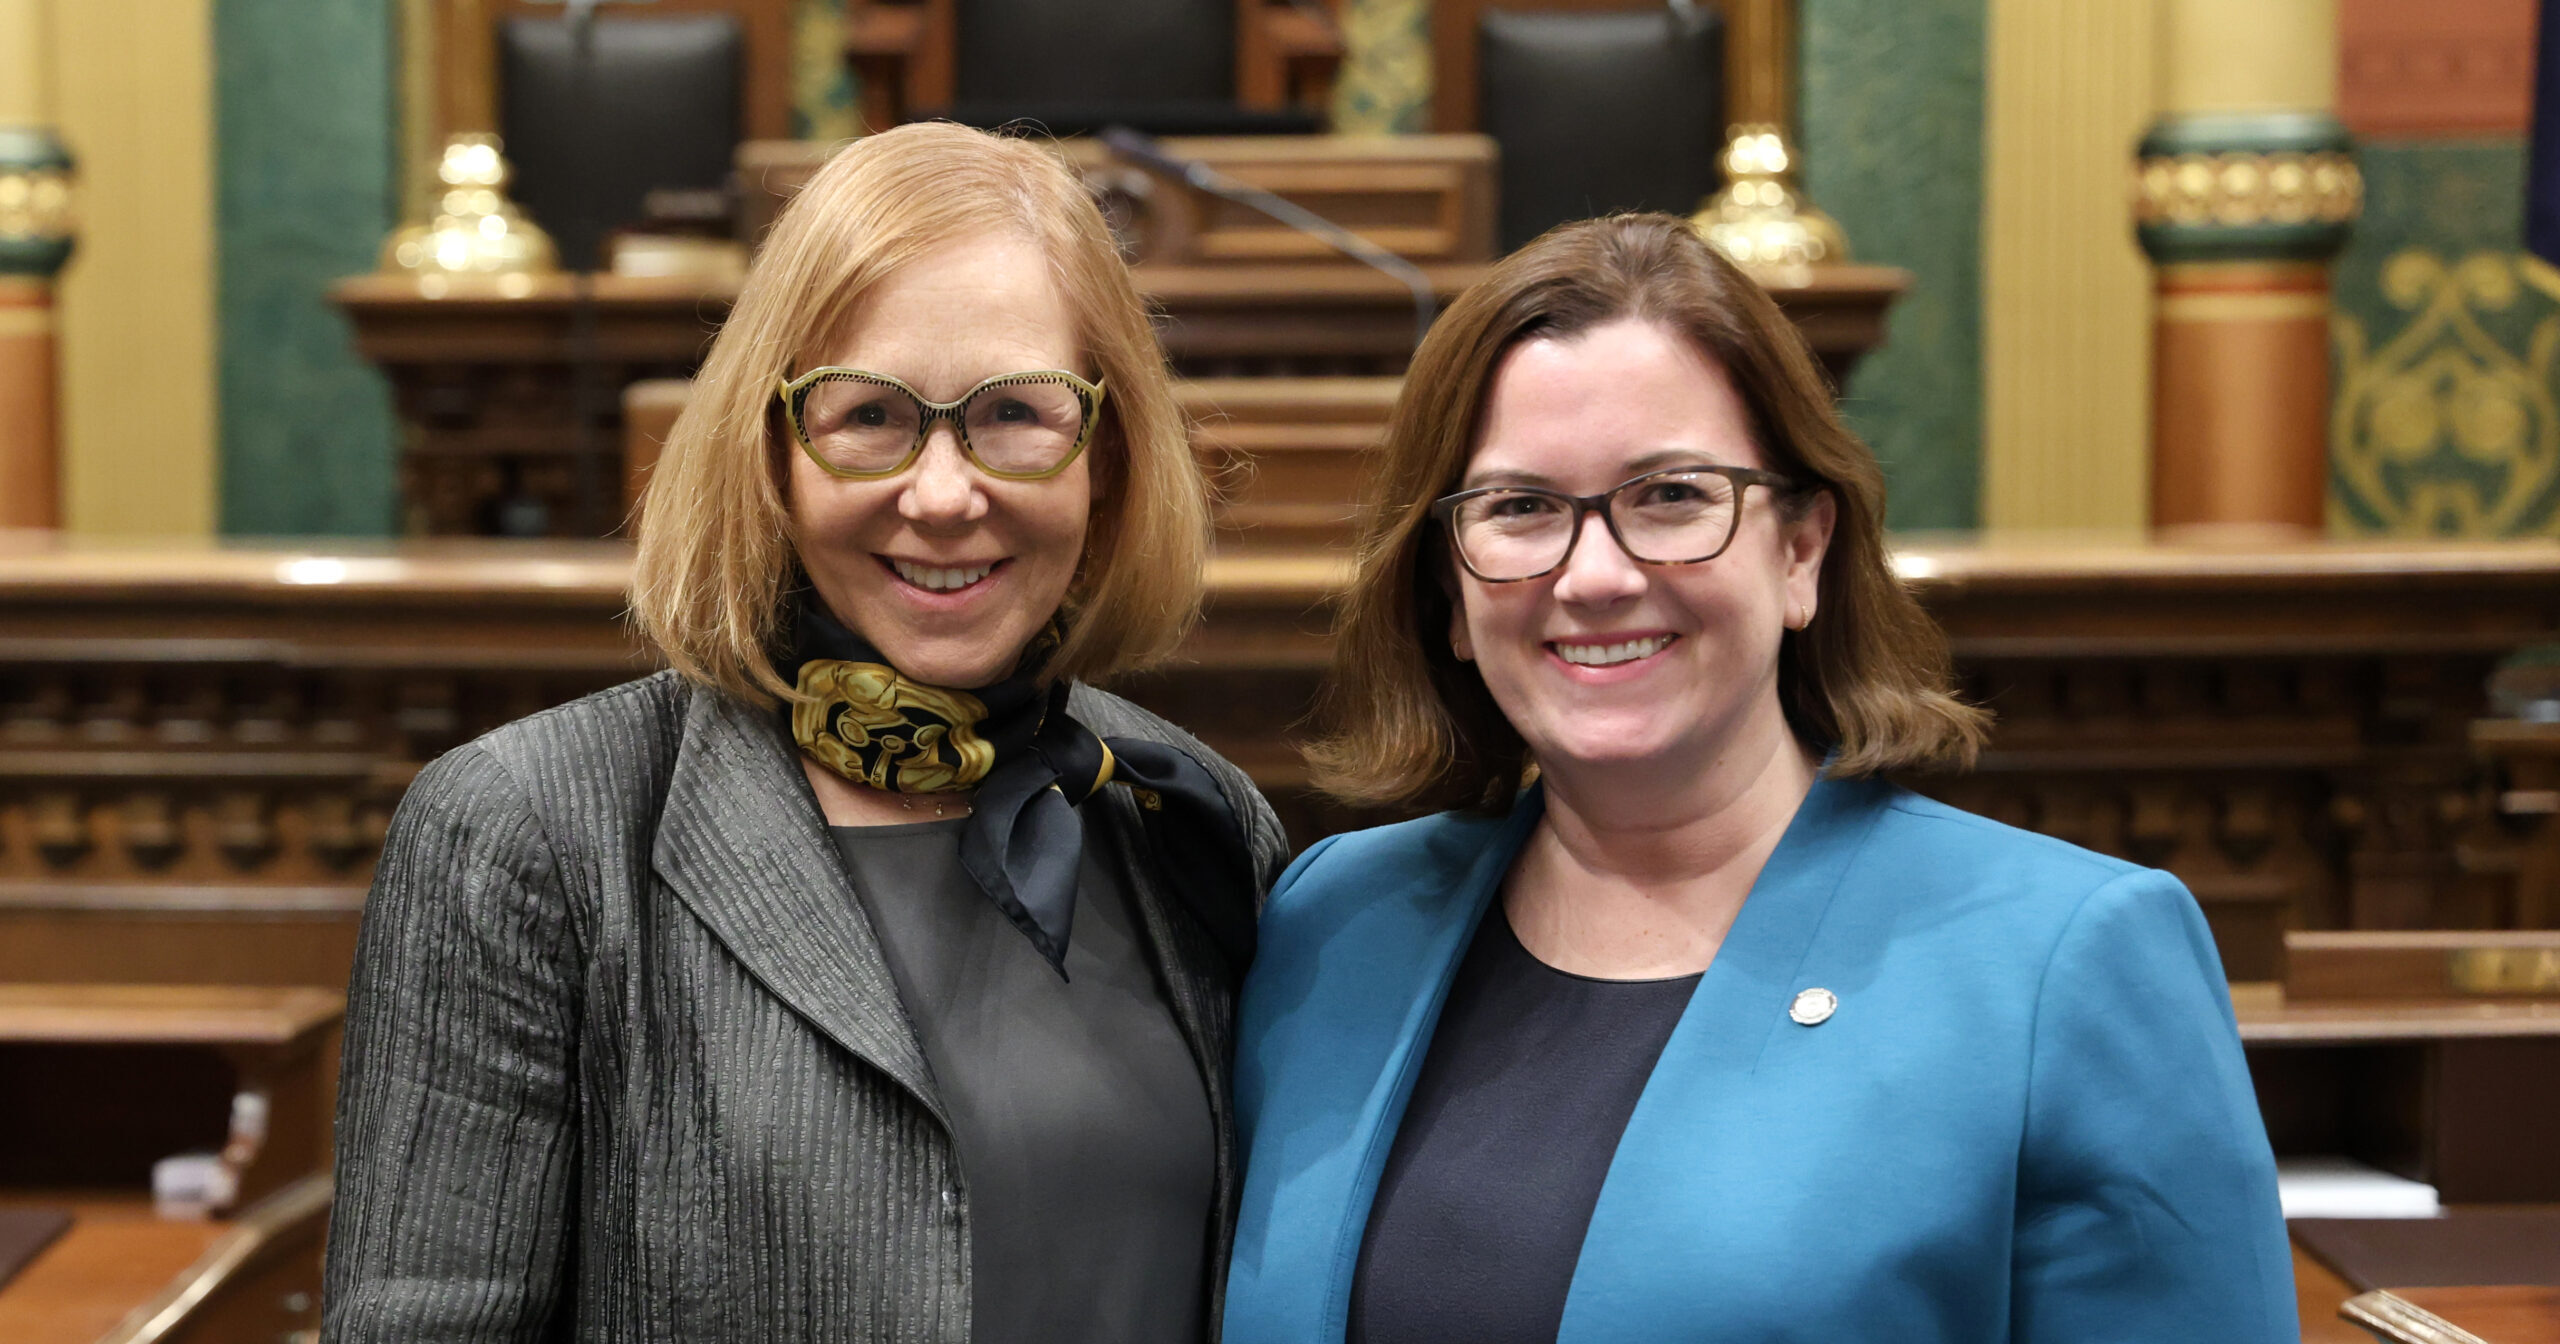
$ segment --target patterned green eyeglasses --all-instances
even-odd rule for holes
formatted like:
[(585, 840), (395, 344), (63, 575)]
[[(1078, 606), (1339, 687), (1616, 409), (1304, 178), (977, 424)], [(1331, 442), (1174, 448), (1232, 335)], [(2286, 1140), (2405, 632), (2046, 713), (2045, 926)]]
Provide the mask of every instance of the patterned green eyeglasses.
[(799, 446), (823, 471), (847, 479), (880, 479), (903, 472), (917, 459), (936, 420), (952, 420), (965, 455), (980, 471), (1005, 480), (1042, 480), (1061, 473), (1089, 445), (1105, 395), (1104, 387), (1064, 370), (1041, 370), (1001, 375), (984, 381), (953, 402), (934, 403), (894, 376), (834, 366), (816, 368), (777, 385), (776, 391)]

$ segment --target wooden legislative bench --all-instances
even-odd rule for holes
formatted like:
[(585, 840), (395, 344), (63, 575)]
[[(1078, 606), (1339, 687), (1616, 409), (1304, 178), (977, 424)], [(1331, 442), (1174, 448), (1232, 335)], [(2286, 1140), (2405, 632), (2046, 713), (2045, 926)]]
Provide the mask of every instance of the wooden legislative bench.
[[(357, 349), (388, 376), (408, 438), (400, 472), (406, 531), (424, 535), (608, 536), (624, 519), (617, 455), (624, 435), (623, 389), (646, 380), (690, 377), (737, 294), (735, 277), (563, 274), (480, 277), (371, 274), (341, 280), (331, 296), (352, 322)], [(1401, 281), (1336, 253), (1321, 241), (1177, 178), (1113, 161), (1097, 142), (1065, 139), (1058, 151), (1088, 181), (1119, 234), (1173, 365), (1185, 378), (1311, 380), (1390, 378), (1403, 371), (1416, 339), (1412, 294)], [(1381, 137), (1290, 136), (1168, 139), (1166, 149), (1314, 211), (1418, 265), (1441, 308), (1481, 277), (1494, 258), (1494, 148), (1484, 136), (1461, 134)], [(1885, 337), (1885, 315), (1911, 278), (1895, 268), (1837, 264), (1770, 290), (1837, 384)], [(755, 141), (739, 151), (743, 231), (754, 239), (836, 146), (825, 143)]]
[[(0, 1189), (0, 1207), (68, 1212), (71, 1225), (0, 1287), (0, 1338), (15, 1344), (166, 1344), (279, 1338), (317, 1325), (321, 1245), (329, 1202), (329, 1118), (342, 997), (312, 988), (0, 984)], [(175, 1215), (154, 1211), (150, 1166), (158, 1158), (190, 1150), (208, 1150), (227, 1181), (208, 1211)]]
[(2560, 1131), (2560, 931), (2337, 931), (2288, 934), (2283, 981), (2232, 986), (2235, 1008), (2269, 1136), (2279, 1155), (2339, 1155), (2434, 1187), (2446, 1213), (2436, 1218), (2296, 1222), (2295, 1270), (2305, 1341), (2533, 1344), (2560, 1338), (2560, 1148), (2551, 1141)]

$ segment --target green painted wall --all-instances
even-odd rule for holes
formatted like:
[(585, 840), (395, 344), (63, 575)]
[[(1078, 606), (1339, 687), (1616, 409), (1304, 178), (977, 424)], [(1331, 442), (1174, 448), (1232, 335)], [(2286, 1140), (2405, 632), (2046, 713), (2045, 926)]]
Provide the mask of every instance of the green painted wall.
[(2335, 273), (2334, 410), (2331, 437), (2333, 530), (2349, 534), (2509, 536), (2560, 535), (2560, 273), (2520, 253), (2526, 150), (2521, 139), (2369, 143), (2358, 151), (2367, 187), (2365, 211)]
[(216, 0), (215, 87), (220, 528), (225, 535), (388, 535), (397, 517), (394, 419), (385, 382), (354, 351), (349, 327), (324, 297), (330, 281), (374, 266), (376, 250), (395, 220), (396, 0)]
[(1855, 371), (1843, 400), (1852, 424), (1872, 445), (1888, 470), (1891, 525), (1904, 529), (1972, 527), (1978, 522), (1982, 431), (1981, 220), (1985, 100), (1986, 0), (1801, 0), (1803, 181), (1814, 201), (1840, 221), (1858, 261), (1900, 266), (1914, 272), (1915, 284), (1891, 314), (1888, 343)]

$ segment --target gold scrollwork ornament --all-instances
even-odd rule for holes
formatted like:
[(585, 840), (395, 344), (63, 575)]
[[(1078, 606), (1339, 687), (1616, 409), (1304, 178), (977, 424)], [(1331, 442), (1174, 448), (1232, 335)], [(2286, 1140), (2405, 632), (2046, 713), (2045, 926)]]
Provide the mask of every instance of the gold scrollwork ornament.
[(878, 664), (819, 660), (802, 665), (797, 689), (808, 698), (793, 705), (793, 734), (805, 752), (831, 771), (872, 788), (907, 794), (956, 792), (975, 787), (994, 766), (994, 746), (975, 731), (987, 712), (983, 702), (967, 693), (917, 684)]
[(2391, 534), (2510, 536), (2534, 523), (2528, 514), (2560, 478), (2560, 405), (2553, 396), (2555, 366), (2560, 364), (2560, 306), (2535, 321), (2520, 353), (2493, 336), (2482, 316), (2511, 312), (2529, 287), (2560, 305), (2560, 276), (2540, 275), (2531, 261), (2495, 252), (2477, 252), (2450, 266), (2429, 249), (2406, 249), (2387, 260), (2380, 287), (2391, 305), (2416, 314), (2402, 330), (2376, 347), (2359, 320), (2342, 314), (2332, 324), (2339, 372), (2331, 433), (2337, 488)]

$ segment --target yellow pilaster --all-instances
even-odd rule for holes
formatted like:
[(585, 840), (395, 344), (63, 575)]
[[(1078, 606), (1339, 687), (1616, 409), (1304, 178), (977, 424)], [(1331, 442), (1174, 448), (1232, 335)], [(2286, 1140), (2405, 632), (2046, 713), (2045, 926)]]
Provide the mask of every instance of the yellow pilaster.
[(61, 284), (65, 525), (78, 533), (209, 535), (215, 522), (216, 445), (211, 0), (76, 0), (56, 6), (51, 47), (61, 132), (80, 157), (82, 204), (80, 249)]
[(0, 126), (40, 126), (49, 124), (51, 107), (45, 0), (0, 0)]
[(2336, 99), (2338, 51), (2337, 0), (2153, 0), (2160, 8), (2160, 112), (2165, 115), (2334, 109)]
[(1984, 250), (1986, 405), (1982, 519), (1995, 529), (2105, 529), (2139, 527), (2146, 521), (2150, 432), (2151, 286), (2149, 270), (2124, 221), (2124, 155), (2155, 112), (2156, 0), (2057, 4), (2049, 0), (1993, 0), (1990, 6)]

